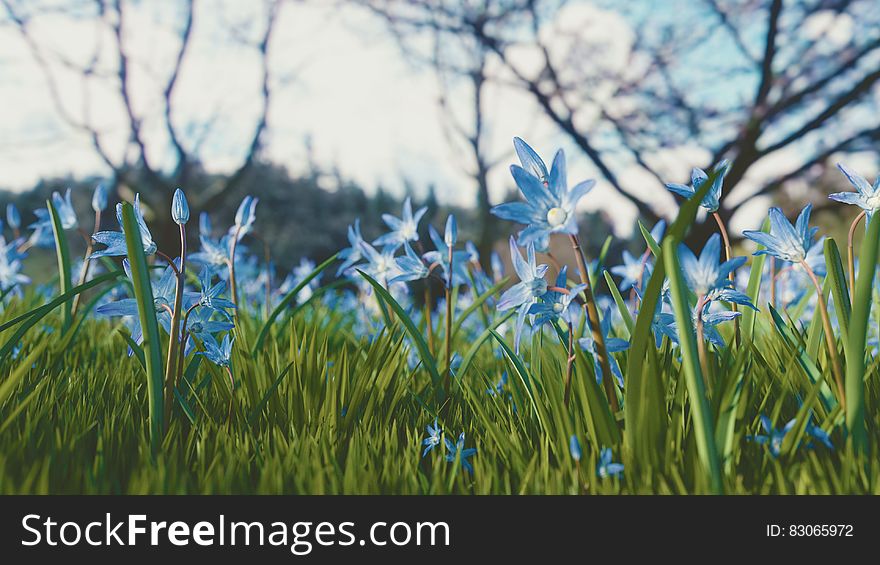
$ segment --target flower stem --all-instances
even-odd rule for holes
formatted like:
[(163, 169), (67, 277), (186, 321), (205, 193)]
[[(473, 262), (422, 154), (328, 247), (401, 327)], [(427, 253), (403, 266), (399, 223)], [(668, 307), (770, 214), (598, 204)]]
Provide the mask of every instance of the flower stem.
[(169, 425), (174, 396), (173, 391), (177, 383), (178, 355), (180, 344), (180, 324), (183, 311), (183, 299), (185, 282), (186, 262), (186, 247), (187, 247), (185, 226), (180, 224), (180, 257), (181, 263), (177, 275), (176, 290), (174, 306), (171, 318), (170, 330), (169, 347), (166, 361), (165, 382), (165, 423)]
[(446, 322), (445, 343), (446, 365), (447, 365), (444, 385), (447, 397), (450, 392), (450, 385), (452, 369), (451, 347), (452, 335), (452, 291), (453, 269), (453, 249), (451, 244), (448, 249), (448, 261), (449, 265), (448, 269), (446, 285)]
[(596, 348), (598, 360), (603, 374), (602, 380), (608, 401), (614, 413), (619, 412), (619, 405), (604, 339), (601, 328), (598, 310), (596, 306), (585, 258), (577, 235), (571, 234), (569, 236), (575, 255), (581, 278), (581, 283), (585, 285), (584, 291), (585, 301), (584, 307)]
[(573, 372), (573, 365), (576, 358), (574, 348), (573, 326), (570, 322), (568, 325), (568, 353), (566, 378), (564, 392), (564, 404), (567, 409), (569, 404), (572, 378)]
[(845, 410), (845, 392), (843, 378), (842, 379), (843, 372), (835, 338), (833, 332), (827, 306), (822, 288), (815, 274), (805, 260), (801, 260), (801, 265), (807, 273), (813, 283), (816, 291), (826, 340), (826, 344), (831, 362), (833, 376), (838, 390), (839, 400), (842, 408)]
[(183, 369), (186, 353), (186, 344), (189, 337), (188, 322), (189, 317), (192, 311), (199, 306), (198, 302), (188, 308), (183, 318), (181, 329), (181, 344), (179, 348), (177, 364), (175, 376), (175, 382), (179, 382), (183, 374)]
[(854, 300), (855, 292), (855, 276), (854, 253), (854, 237), (856, 228), (862, 219), (866, 217), (866, 213), (863, 209), (856, 217), (849, 228), (848, 237), (848, 259), (849, 281), (849, 288), (851, 301)]
[(770, 300), (771, 306), (775, 309), (777, 304), (776, 299), (776, 276), (777, 278), (776, 257), (771, 256), (770, 261), (770, 278), (771, 282), (770, 289)]
[(705, 380), (708, 394), (711, 395), (713, 387), (712, 379), (708, 370), (708, 356), (704, 336), (704, 324), (702, 314), (703, 310), (707, 304), (705, 295), (700, 295), (697, 300), (696, 309), (696, 334), (698, 353), (698, 357)]
[[(89, 258), (93, 250), (94, 242), (90, 236), (87, 240), (87, 244), (80, 275), (78, 286), (80, 286), (85, 283), (90, 270), (91, 262)], [(76, 313), (81, 296), (81, 294), (78, 294), (74, 297), (71, 309), (71, 316), (75, 315)], [(97, 232), (100, 228), (101, 216), (101, 211), (97, 210), (95, 214), (95, 223), (93, 232)]]
[[(717, 224), (722, 237), (723, 242), (725, 249), (725, 260), (728, 261), (732, 259), (732, 248), (726, 227), (720, 215), (716, 212), (711, 213)], [(740, 343), (740, 328), (739, 319), (735, 317), (734, 322), (735, 341), (738, 347)], [(732, 284), (735, 280), (735, 275), (734, 271), (730, 271), (728, 277)], [(738, 310), (736, 303), (730, 303), (730, 306), (733, 312), (737, 312)]]

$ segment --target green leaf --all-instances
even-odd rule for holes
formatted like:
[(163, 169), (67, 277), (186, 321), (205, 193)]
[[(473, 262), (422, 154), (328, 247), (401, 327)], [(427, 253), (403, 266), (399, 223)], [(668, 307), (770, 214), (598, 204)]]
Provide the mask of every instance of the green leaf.
[(848, 346), (845, 350), (846, 360), (845, 390), (846, 398), (846, 425), (856, 451), (864, 453), (868, 451), (868, 442), (865, 418), (866, 413), (865, 400), (865, 365), (866, 345), (869, 317), (872, 304), (872, 290), (878, 259), (878, 246), (880, 246), (880, 222), (876, 213), (869, 223), (867, 233), (862, 243), (859, 255), (859, 265), (848, 338)]
[(683, 367), (691, 405), (698, 453), (709, 479), (712, 491), (716, 494), (721, 494), (723, 489), (720, 463), (717, 449), (713, 422), (697, 351), (698, 344), (692, 323), (691, 307), (688, 298), (688, 292), (680, 266), (676, 250), (677, 241), (673, 239), (664, 239), (662, 252), (670, 284), (670, 292), (678, 333)]
[(254, 357), (261, 348), (272, 325), (276, 319), (287, 307), (290, 302), (293, 301), (300, 291), (304, 288), (316, 277), (333, 263), (337, 258), (337, 254), (335, 254), (319, 265), (308, 275), (299, 282), (291, 291), (286, 294), (267, 318), (260, 331), (252, 351)]
[(150, 274), (134, 209), (130, 203), (126, 202), (121, 205), (121, 213), (133, 288), (144, 339), (143, 346), (148, 383), (149, 423), (151, 448), (154, 455), (158, 452), (164, 428), (164, 377), (159, 329), (150, 278)]
[(395, 314), (404, 326), (415, 346), (424, 366), (428, 371), (435, 386), (439, 385), (441, 378), (436, 367), (436, 362), (434, 358), (431, 354), (426, 342), (416, 326), (400, 305), (381, 284), (367, 274), (360, 270), (358, 272), (373, 288), (381, 302), (391, 307)]
[[(72, 287), (70, 256), (67, 238), (64, 232), (60, 218), (56, 209), (51, 199), (46, 200), (52, 225), (55, 244), (60, 286), (60, 294), (64, 294), (70, 291)], [(63, 331), (67, 332), (72, 320), (72, 301), (67, 301), (63, 307)]]

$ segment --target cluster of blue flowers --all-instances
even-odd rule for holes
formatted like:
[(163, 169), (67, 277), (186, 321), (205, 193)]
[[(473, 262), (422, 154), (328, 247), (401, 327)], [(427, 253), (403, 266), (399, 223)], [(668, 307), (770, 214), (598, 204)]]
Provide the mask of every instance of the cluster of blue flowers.
[[(576, 343), (592, 364), (597, 383), (611, 376), (610, 394), (620, 394), (626, 384), (616, 356), (630, 345), (617, 330), (618, 305), (608, 296), (593, 297), (589, 279), (598, 276), (604, 267), (594, 261), (577, 279), (550, 254), (554, 269), (539, 261), (539, 253), (547, 253), (552, 235), (569, 235), (579, 254), (577, 206), (596, 184), (591, 179), (569, 187), (564, 151), (557, 151), (550, 168), (528, 144), (516, 137), (513, 144), (520, 163), (509, 168), (523, 199), (493, 207), (492, 214), (523, 226), (508, 242), (514, 281), (497, 299), (488, 291), (502, 282), (505, 268), (499, 254), (494, 252), (486, 269), (473, 242), (460, 244), (456, 217), (448, 215), (442, 235), (432, 225), (420, 226), (428, 209), (414, 209), (410, 198), (405, 199), (400, 216), (382, 215), (387, 230), (372, 241), (364, 240), (359, 220), (348, 228), (348, 247), (340, 251), (337, 276), (349, 280), (351, 289), (324, 295), (322, 299), (331, 307), (357, 312), (357, 332), (370, 338), (384, 329), (378, 301), (364, 299), (374, 293), (362, 273), (380, 283), (430, 335), (444, 332), (436, 325), (447, 310), (445, 336), (448, 348), (453, 328), (452, 319), (480, 299), (485, 315), (465, 317), (455, 329), (471, 341), (491, 326), (504, 332), (501, 317), (513, 319), (514, 349), (518, 354), (523, 341), (549, 327), (549, 337), (568, 343), (570, 376)], [(160, 250), (146, 222), (139, 195), (134, 198), (133, 207), (144, 253), (165, 265), (151, 285), (158, 323), (185, 356), (195, 353), (232, 372), (236, 315), (242, 308), (269, 309), (298, 287), (296, 302), (312, 301), (320, 285), (314, 262), (305, 258), (278, 284), (273, 262), (249, 251), (247, 244), (259, 238), (255, 230), (257, 198), (245, 196), (229, 229), (217, 231), (205, 211), (198, 216), (198, 250), (188, 252), (185, 227), (190, 221), (190, 209), (183, 190), (174, 192), (170, 215), (181, 231), (181, 251), (170, 256)], [(671, 183), (666, 186), (675, 194), (691, 199), (712, 178), (712, 184), (700, 205), (718, 222), (720, 234), (712, 234), (698, 254), (683, 244), (677, 250), (684, 280), (696, 299), (692, 317), (702, 347), (726, 348), (721, 326), (743, 315), (738, 307), (759, 309), (744, 292), (746, 256), (733, 256), (718, 210), (729, 162), (721, 161), (710, 173), (694, 168), (689, 185)], [(760, 246), (755, 255), (770, 255), (770, 303), (784, 307), (805, 298), (810, 285), (826, 274), (821, 239), (816, 240), (817, 229), (809, 226), (811, 206), (806, 205), (792, 225), (778, 207), (769, 209), (769, 231), (745, 231), (742, 235)], [(0, 226), (0, 301), (18, 294), (31, 280), (21, 272), (30, 248), (55, 246), (54, 222), (50, 208), (34, 210), (35, 220), (23, 234), (21, 212), (11, 203)], [(107, 257), (121, 257), (125, 272), (131, 277), (120, 203), (116, 208), (119, 231), (101, 230), (101, 219), (109, 204), (109, 193), (99, 184), (90, 199), (96, 220), (87, 255), (71, 275), (82, 284), (95, 274)], [(638, 311), (656, 259), (647, 245), (635, 254), (624, 250), (621, 264), (607, 268), (619, 281), (618, 290), (629, 294), (629, 308)], [(880, 208), (880, 178), (873, 184), (841, 165), (839, 169), (857, 190), (829, 195), (831, 199), (860, 207), (868, 219)], [(447, 458), (472, 473), (475, 448), (465, 448), (464, 432), (454, 441), (445, 437), (435, 420), (423, 442), (423, 457), (442, 444)], [(124, 318), (134, 344), (144, 342), (135, 298), (115, 292), (95, 309), (99, 315)], [(651, 322), (657, 348), (678, 346), (679, 336), (666, 286)], [(84, 231), (74, 209), (71, 190), (52, 193), (51, 206), (62, 229)], [(775, 457), (793, 421), (778, 431), (764, 418), (760, 419), (766, 433), (749, 438), (767, 445)], [(420, 284), (428, 292), (422, 309), (411, 295), (413, 283), (434, 278), (446, 289), (445, 296), (431, 298), (429, 284)], [(599, 477), (622, 476), (623, 464), (613, 462), (610, 448), (599, 450)], [(831, 448), (828, 433), (808, 421), (806, 436)], [(457, 377), (462, 354), (449, 350), (446, 359), (448, 374)], [(507, 379), (505, 375), (487, 392), (513, 403), (512, 395), (501, 395)], [(667, 223), (661, 220), (650, 230), (652, 240), (662, 241)], [(199, 266), (196, 287), (185, 278), (189, 261)], [(569, 449), (575, 462), (582, 458), (580, 442), (572, 435)], [(820, 292), (814, 307), (825, 309)], [(418, 356), (412, 353), (411, 367), (419, 365)]]

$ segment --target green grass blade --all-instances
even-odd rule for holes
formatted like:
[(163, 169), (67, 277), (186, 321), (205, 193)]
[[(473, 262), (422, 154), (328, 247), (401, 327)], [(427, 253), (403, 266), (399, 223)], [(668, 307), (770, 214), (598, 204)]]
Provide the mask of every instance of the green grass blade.
[[(654, 394), (649, 394), (644, 389), (646, 385), (643, 381), (646, 373), (644, 369), (649, 350), (655, 346), (652, 325), (665, 277), (665, 267), (662, 248), (655, 258), (653, 272), (645, 287), (639, 312), (637, 316), (628, 352), (625, 382), (627, 393), (624, 397), (624, 404), (627, 421), (625, 429), (627, 444), (636, 452), (642, 451), (637, 446), (642, 439), (637, 432), (641, 427), (637, 420), (641, 414), (649, 414), (663, 409), (663, 405), (643, 406), (639, 403), (646, 399), (662, 402), (663, 399)], [(713, 171), (694, 196), (683, 203), (676, 218), (667, 230), (664, 240), (681, 241), (696, 217), (701, 202), (709, 190), (718, 174)], [(652, 445), (645, 449), (653, 449)]]
[[(752, 257), (750, 269), (750, 274), (746, 292), (751, 302), (760, 308), (760, 292), (766, 255), (763, 254)], [(745, 344), (751, 343), (754, 339), (754, 333), (757, 316), (757, 312), (750, 308), (742, 308), (742, 321), (741, 326)], [(765, 232), (769, 232), (769, 219), (764, 221), (761, 229)], [(763, 249), (763, 246), (758, 246), (758, 250)], [(769, 284), (775, 284), (771, 280)]]
[(846, 399), (846, 426), (856, 451), (867, 452), (868, 444), (865, 416), (865, 365), (866, 345), (869, 317), (872, 304), (872, 288), (878, 260), (878, 245), (880, 245), (880, 221), (875, 214), (869, 224), (867, 233), (862, 243), (859, 255), (859, 265), (848, 338), (848, 346), (845, 351), (846, 361), (845, 389)]
[(400, 305), (381, 284), (367, 274), (362, 271), (358, 270), (358, 272), (373, 288), (381, 302), (390, 306), (403, 325), (415, 346), (424, 366), (431, 376), (432, 381), (435, 386), (439, 385), (441, 381), (440, 375), (436, 367), (436, 362), (429, 349), (423, 337), (416, 326)]
[(813, 384), (821, 383), (820, 394), (827, 410), (831, 411), (838, 403), (834, 395), (815, 362), (808, 354), (804, 345), (802, 345), (796, 334), (777, 311), (774, 307), (767, 305), (777, 329), (785, 342), (791, 350), (795, 352), (799, 363), (807, 376)]
[[(56, 254), (59, 274), (60, 294), (64, 294), (70, 291), (72, 287), (71, 274), (71, 268), (69, 248), (67, 238), (64, 232), (60, 218), (56, 209), (51, 199), (47, 199), (46, 201), (51, 221), (55, 243)], [(72, 301), (66, 301), (63, 306), (63, 331), (67, 331), (70, 326), (72, 318)]]
[(158, 452), (164, 428), (163, 415), (164, 399), (164, 378), (159, 329), (148, 267), (140, 233), (133, 206), (126, 201), (122, 206), (122, 220), (134, 292), (144, 339), (142, 348), (144, 351), (148, 384), (149, 421), (151, 448), (154, 455)]
[(670, 291), (681, 349), (683, 370), (691, 403), (698, 453), (705, 469), (709, 476), (712, 491), (716, 494), (721, 494), (723, 487), (713, 422), (702, 373), (698, 357), (696, 337), (693, 326), (687, 288), (684, 282), (675, 247), (678, 243), (673, 239), (665, 239), (662, 248), (662, 252), (670, 284)]
[(541, 416), (535, 396), (531, 376), (522, 361), (506, 343), (501, 335), (493, 330), (489, 330), (491, 334), (499, 344), (507, 357), (513, 366), (525, 388), (533, 407), (534, 412), (539, 422), (540, 428), (545, 429), (545, 424), (544, 420)]
[(827, 269), (826, 282), (831, 285), (831, 293), (833, 298), (835, 311), (841, 331), (840, 335), (845, 351), (848, 343), (848, 331), (851, 314), (851, 299), (849, 293), (846, 276), (837, 244), (833, 238), (827, 237), (824, 243), (824, 252)]
[(255, 356), (261, 348), (272, 325), (277, 318), (285, 309), (291, 301), (293, 301), (300, 291), (322, 272), (328, 268), (337, 258), (338, 254), (334, 254), (315, 268), (312, 272), (300, 281), (291, 291), (286, 294), (270, 314), (261, 328), (252, 351), (252, 356)]
[(654, 256), (657, 257), (660, 255), (660, 248), (658, 244), (654, 239), (652, 234), (650, 232), (644, 225), (640, 220), (638, 224), (641, 233), (648, 247), (651, 251)]
[(613, 279), (610, 273), (606, 270), (604, 273), (604, 277), (607, 285), (611, 293), (623, 321), (630, 335), (633, 333), (635, 323), (630, 312)]

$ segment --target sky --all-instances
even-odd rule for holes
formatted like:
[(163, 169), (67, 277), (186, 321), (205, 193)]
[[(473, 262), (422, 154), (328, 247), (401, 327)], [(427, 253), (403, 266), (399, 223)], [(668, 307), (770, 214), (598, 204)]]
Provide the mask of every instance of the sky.
[[(377, 18), (360, 9), (328, 1), (284, 4), (271, 46), (274, 91), (263, 157), (288, 168), (294, 174), (306, 171), (310, 157), (324, 169), (334, 169), (372, 191), (377, 185), (400, 195), (408, 185), (420, 197), (433, 184), (442, 203), (472, 205), (476, 192), (466, 171), (469, 165), (459, 147), (450, 142), (437, 101), (439, 90), (435, 74), (410, 63)], [(197, 5), (192, 47), (183, 67), (174, 100), (174, 121), (191, 144), (200, 143), (205, 168), (216, 172), (231, 171), (239, 164), (256, 116), (259, 70), (254, 52), (235, 41), (230, 32), (253, 39), (259, 34), (263, 15), (257, 2), (206, 0)], [(0, 130), (0, 186), (23, 191), (44, 177), (110, 174), (90, 146), (89, 138), (60, 119), (46, 86), (46, 77), (12, 24), (0, 20)], [(174, 56), (181, 15), (174, 0), (134, 3), (126, 19), (126, 46), (133, 58), (132, 93), (134, 109), (145, 118), (143, 126), (151, 161), (169, 167), (171, 155), (162, 123), (158, 86)], [(124, 111), (109, 92), (97, 82), (87, 88), (93, 104), (86, 109), (83, 82), (58, 61), (86, 62), (97, 45), (107, 45), (111, 37), (97, 33), (94, 20), (72, 22), (69, 17), (41, 16), (31, 30), (43, 46), (66, 111), (80, 119), (87, 112), (98, 125), (109, 148), (124, 147)], [(510, 87), (493, 85), (486, 94), (489, 154), (505, 164), (514, 160), (511, 138), (522, 136), (549, 162), (558, 146), (568, 150), (570, 183), (598, 176), (589, 162), (534, 107), (530, 97)], [(584, 2), (577, 2), (560, 13), (544, 35), (560, 56), (566, 55), (568, 33), (587, 33), (604, 44), (603, 65), (623, 66), (634, 37), (626, 18)], [(669, 181), (685, 182), (692, 166), (705, 165), (710, 153), (696, 144), (665, 149), (649, 158)], [(621, 235), (632, 231), (635, 209), (601, 180), (584, 203), (584, 209), (603, 209), (617, 219), (616, 230)], [(619, 180), (626, 188), (651, 197), (664, 213), (673, 214), (676, 201), (645, 171), (622, 169)], [(497, 204), (513, 184), (506, 166), (497, 166), (490, 176), (491, 195)], [(767, 201), (749, 202), (756, 212), (744, 221), (747, 228), (764, 212)], [(109, 49), (98, 48), (99, 65), (110, 69)], [(785, 154), (779, 154), (770, 166), (785, 166)], [(845, 24), (833, 22), (835, 33), (846, 34)], [(460, 110), (469, 102), (466, 97), (451, 102)], [(518, 54), (527, 69), (529, 52)], [(578, 127), (590, 127), (587, 117)]]

